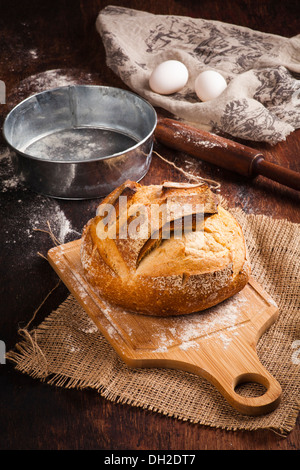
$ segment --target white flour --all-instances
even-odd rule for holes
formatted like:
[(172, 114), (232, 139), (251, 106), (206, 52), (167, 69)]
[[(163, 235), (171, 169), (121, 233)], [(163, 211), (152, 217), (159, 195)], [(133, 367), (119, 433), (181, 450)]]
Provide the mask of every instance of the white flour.
[[(75, 238), (81, 235), (74, 229), (56, 200), (42, 195), (36, 194), (28, 190), (14, 173), (13, 166), (11, 160), (11, 152), (6, 148), (0, 155), (0, 190), (2, 194), (2, 210), (7, 221), (6, 226), (13, 219), (13, 230), (7, 230), (6, 232), (9, 237), (7, 237), (6, 243), (15, 243), (22, 237), (32, 238), (36, 234), (36, 230), (42, 230), (49, 231), (49, 227), (60, 243), (64, 243), (71, 237)], [(15, 202), (15, 206), (10, 206), (10, 213), (5, 213), (5, 208), (4, 203), (5, 197), (8, 197), (17, 192), (17, 198)]]
[(4, 149), (0, 154), (0, 190), (2, 194), (10, 190), (16, 189), (22, 185), (18, 177), (15, 175), (11, 159), (11, 153), (9, 149)]
[(67, 218), (64, 213), (57, 204), (56, 200), (49, 200), (46, 207), (44, 203), (45, 199), (43, 196), (39, 196), (40, 202), (35, 208), (29, 219), (29, 223), (30, 227), (34, 230), (47, 230), (51, 229), (51, 231), (60, 243), (65, 243), (68, 239), (69, 235), (73, 235), (81, 236), (81, 234), (72, 228), (70, 221)]
[(244, 295), (242, 291), (229, 299), (201, 313), (192, 314), (185, 317), (169, 318), (167, 329), (162, 321), (161, 329), (155, 336), (155, 343), (160, 345), (154, 352), (164, 352), (170, 347), (178, 345), (181, 350), (185, 350), (198, 347), (197, 338), (209, 339), (212, 335), (220, 340), (225, 350), (226, 349), (245, 321), (245, 316), (244, 312), (249, 308), (248, 300)]
[[(79, 71), (68, 70), (60, 69), (55, 69), (51, 70), (48, 70), (35, 75), (30, 76), (24, 79), (19, 85), (18, 90), (18, 94), (22, 100), (22, 93), (28, 93), (28, 89), (30, 91), (30, 95), (34, 93), (38, 93), (46, 90), (62, 86), (65, 86), (77, 84), (78, 82), (82, 82), (85, 84), (93, 84), (94, 82), (92, 74), (86, 73), (81, 77)], [(30, 55), (33, 60), (38, 58), (37, 50), (33, 49), (29, 51)]]

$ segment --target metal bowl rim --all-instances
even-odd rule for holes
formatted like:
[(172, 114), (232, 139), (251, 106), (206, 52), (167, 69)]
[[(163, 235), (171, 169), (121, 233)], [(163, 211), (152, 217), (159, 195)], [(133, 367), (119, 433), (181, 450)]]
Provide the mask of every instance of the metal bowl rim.
[[(153, 106), (144, 98), (133, 92), (116, 87), (96, 85), (75, 85), (68, 85), (51, 88), (34, 94), (26, 98), (11, 109), (4, 120), (2, 133), (7, 144), (13, 151), (26, 158), (40, 162), (44, 162), (47, 164), (72, 164), (96, 162), (113, 158), (115, 158), (133, 150), (145, 143), (153, 134), (157, 124), (157, 114)], [(144, 102), (153, 112), (154, 120), (154, 124), (152, 130), (141, 140), (133, 146), (128, 148), (121, 152), (98, 158), (86, 160), (47, 160), (33, 156), (22, 151), (13, 146), (6, 136), (5, 131), (9, 117), (16, 109), (31, 99), (35, 97), (49, 92), (53, 92), (57, 90), (73, 88), (94, 88), (120, 91), (126, 94), (130, 94)], [(95, 129), (97, 127), (87, 126), (78, 126), (78, 128), (91, 128)]]

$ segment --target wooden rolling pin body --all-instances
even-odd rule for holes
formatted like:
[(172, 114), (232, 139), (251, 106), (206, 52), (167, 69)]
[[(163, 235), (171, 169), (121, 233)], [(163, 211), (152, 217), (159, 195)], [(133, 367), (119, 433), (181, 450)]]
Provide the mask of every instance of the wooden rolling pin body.
[(155, 136), (157, 140), (168, 147), (184, 152), (205, 161), (247, 177), (253, 177), (259, 175), (264, 176), (296, 190), (300, 190), (300, 174), (296, 172), (266, 161), (263, 155), (256, 150), (225, 138), (210, 133), (171, 119), (165, 118), (159, 118), (155, 132)]

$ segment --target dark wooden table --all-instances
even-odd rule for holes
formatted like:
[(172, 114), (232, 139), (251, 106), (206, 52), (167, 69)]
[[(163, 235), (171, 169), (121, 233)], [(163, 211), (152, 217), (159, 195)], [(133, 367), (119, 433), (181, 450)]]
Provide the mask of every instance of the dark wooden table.
[[(78, 449), (135, 450), (139, 449), (166, 450), (276, 449), (285, 450), (300, 449), (300, 422), (285, 439), (269, 431), (245, 432), (231, 432), (194, 425), (133, 407), (111, 403), (91, 391), (68, 390), (49, 386), (20, 373), (8, 361), (0, 366), (0, 446), (1, 450)], [(0, 79), (5, 82), (7, 103), (0, 105), (1, 125), (10, 108), (29, 94), (68, 81), (125, 87), (106, 66), (104, 48), (95, 29), (95, 20), (99, 10), (111, 2), (99, 0), (12, 0), (8, 1), (0, 0)], [(57, 277), (46, 261), (36, 253), (46, 254), (53, 244), (49, 236), (33, 229), (46, 228), (47, 216), (55, 211), (60, 225), (54, 226), (54, 231), (60, 228), (64, 242), (77, 238), (84, 224), (94, 213), (99, 200), (87, 201), (55, 201), (35, 194), (21, 185), (13, 176), (3, 138), (0, 139), (1, 153), (0, 169), (2, 181), (1, 208), (1, 297), (0, 340), (4, 341), (8, 352), (19, 341), (18, 328), (25, 326), (45, 297), (57, 283)], [(210, 1), (174, 0), (155, 1), (131, 0), (111, 3), (162, 14), (172, 14), (215, 19), (289, 37), (299, 33), (300, 1), (214, 0)], [(242, 207), (246, 212), (265, 214), (299, 223), (299, 193), (260, 177), (251, 181), (202, 162), (197, 162), (187, 155), (172, 151), (156, 143), (154, 149), (178, 165), (187, 160), (201, 175), (221, 181), (223, 194), (233, 206)], [(272, 147), (265, 144), (251, 144), (264, 153), (267, 159), (300, 172), (300, 131), (296, 131), (284, 142)], [(143, 182), (147, 184), (182, 177), (177, 171), (154, 155), (150, 170)], [(36, 326), (67, 297), (69, 291), (61, 284), (38, 311), (31, 327)]]

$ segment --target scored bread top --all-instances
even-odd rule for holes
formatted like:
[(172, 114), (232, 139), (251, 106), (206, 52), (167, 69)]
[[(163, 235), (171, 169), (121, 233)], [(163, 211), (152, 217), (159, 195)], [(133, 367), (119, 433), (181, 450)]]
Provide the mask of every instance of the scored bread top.
[[(187, 184), (168, 182), (158, 185), (143, 186), (136, 182), (128, 181), (104, 199), (98, 208), (97, 215), (90, 224), (90, 232), (93, 243), (105, 263), (119, 276), (166, 276), (186, 273), (190, 275), (222, 270), (231, 264), (234, 273), (240, 270), (245, 259), (245, 248), (241, 229), (235, 220), (226, 210), (218, 206), (217, 196), (204, 184)], [(136, 230), (129, 234), (131, 225)]]

